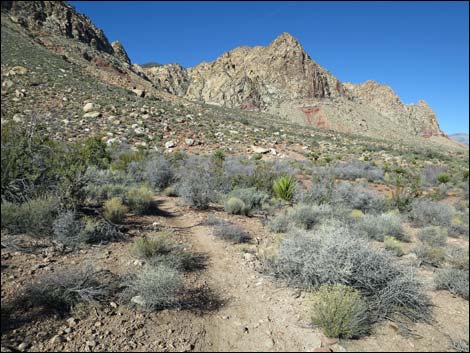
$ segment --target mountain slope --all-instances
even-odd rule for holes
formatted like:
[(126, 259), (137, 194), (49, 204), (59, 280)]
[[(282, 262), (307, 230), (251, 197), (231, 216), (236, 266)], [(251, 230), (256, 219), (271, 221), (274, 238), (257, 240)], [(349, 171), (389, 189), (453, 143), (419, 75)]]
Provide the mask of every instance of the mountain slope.
[(7, 28), (18, 35), (29, 38), (96, 79), (148, 97), (186, 105), (189, 101), (238, 110), (266, 113), (281, 123), (290, 122), (311, 127), (415, 144), (426, 143), (457, 147), (456, 143), (447, 138), (441, 131), (435, 115), (426, 103), (420, 102), (416, 105), (404, 105), (389, 87), (370, 81), (357, 85), (342, 83), (328, 71), (311, 59), (297, 40), (287, 33), (282, 34), (266, 47), (240, 47), (227, 52), (213, 62), (205, 62), (188, 69), (176, 64), (162, 65), (154, 64), (141, 66), (132, 64), (122, 44), (117, 41), (110, 43), (102, 31), (95, 26), (86, 16), (76, 12), (73, 7), (63, 2), (8, 2), (2, 2), (2, 31)]
[(464, 144), (468, 146), (469, 144), (469, 134), (467, 133), (459, 133), (455, 134), (449, 135), (450, 138), (454, 140)]

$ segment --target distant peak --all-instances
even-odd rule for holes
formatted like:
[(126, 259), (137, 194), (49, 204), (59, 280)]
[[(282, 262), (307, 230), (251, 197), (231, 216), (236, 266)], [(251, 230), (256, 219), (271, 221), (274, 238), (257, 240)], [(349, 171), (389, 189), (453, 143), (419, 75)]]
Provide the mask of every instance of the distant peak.
[(301, 47), (301, 45), (298, 40), (289, 33), (288, 32), (284, 32), (278, 36), (271, 44), (271, 46), (276, 45), (281, 45)]

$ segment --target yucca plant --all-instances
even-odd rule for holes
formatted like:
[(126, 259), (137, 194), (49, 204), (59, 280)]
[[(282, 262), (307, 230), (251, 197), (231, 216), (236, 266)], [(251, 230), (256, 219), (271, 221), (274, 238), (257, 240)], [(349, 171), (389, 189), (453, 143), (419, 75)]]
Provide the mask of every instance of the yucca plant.
[(282, 176), (273, 183), (273, 189), (277, 197), (289, 202), (293, 199), (297, 184), (296, 180), (291, 176)]

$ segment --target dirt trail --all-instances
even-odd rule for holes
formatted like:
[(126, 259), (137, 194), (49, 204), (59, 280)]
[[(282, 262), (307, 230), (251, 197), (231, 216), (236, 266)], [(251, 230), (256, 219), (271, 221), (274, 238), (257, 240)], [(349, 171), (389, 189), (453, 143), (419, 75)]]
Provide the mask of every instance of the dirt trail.
[(192, 212), (191, 217), (176, 205), (175, 199), (159, 198), (159, 209), (173, 216), (166, 219), (166, 225), (181, 230), (195, 251), (206, 253), (209, 259), (207, 268), (202, 275), (207, 284), (228, 302), (216, 312), (202, 316), (203, 335), (198, 338), (195, 349), (205, 351), (310, 351), (321, 346), (320, 334), (308, 326), (308, 316), (300, 317), (299, 313), (306, 313), (305, 298), (295, 298), (291, 289), (277, 287), (250, 267), (245, 259), (233, 248), (234, 246), (214, 237), (209, 227), (199, 225), (206, 216)]

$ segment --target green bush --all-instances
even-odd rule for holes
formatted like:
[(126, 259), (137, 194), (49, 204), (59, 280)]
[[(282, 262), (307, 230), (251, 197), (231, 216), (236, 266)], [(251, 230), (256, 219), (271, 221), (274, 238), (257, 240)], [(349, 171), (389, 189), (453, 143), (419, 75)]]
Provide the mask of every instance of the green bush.
[(248, 188), (236, 188), (229, 193), (227, 197), (234, 197), (239, 199), (245, 204), (244, 214), (249, 215), (253, 211), (261, 209), (263, 204), (268, 201), (269, 196), (265, 192), (259, 191), (254, 187)]
[(386, 236), (385, 235), (384, 242), (385, 249), (390, 251), (397, 256), (403, 256), (405, 253), (404, 247), (402, 243), (394, 237)]
[(359, 337), (365, 334), (369, 331), (368, 309), (366, 303), (358, 290), (339, 284), (333, 285), (322, 285), (313, 297), (312, 314), (312, 323), (322, 328), (326, 336), (333, 338), (348, 338)]
[(297, 184), (296, 180), (291, 176), (282, 176), (273, 183), (273, 189), (274, 191), (276, 196), (286, 201), (291, 202), (294, 196)]
[(109, 220), (114, 223), (122, 223), (128, 210), (128, 208), (124, 205), (123, 204), (121, 199), (117, 197), (115, 197), (111, 199), (106, 201), (103, 206), (104, 210), (104, 216)]
[(143, 259), (149, 259), (156, 256), (160, 255), (164, 255), (169, 253), (174, 249), (174, 244), (170, 240), (166, 234), (160, 233), (150, 237), (144, 237), (140, 238), (134, 243), (133, 250), (133, 254), (137, 257)]
[(435, 267), (439, 267), (445, 262), (446, 256), (445, 250), (441, 247), (432, 246), (427, 244), (422, 244), (415, 249), (416, 254), (422, 263)]
[(224, 209), (227, 213), (241, 215), (245, 215), (249, 212), (244, 202), (240, 199), (236, 197), (230, 197), (225, 201), (224, 205)]
[(290, 222), (288, 216), (284, 214), (280, 214), (269, 220), (268, 225), (268, 229), (273, 232), (276, 233), (284, 233), (288, 231), (290, 224)]
[(1, 226), (13, 234), (17, 234), (26, 233), (32, 236), (43, 237), (52, 235), (53, 222), (59, 211), (59, 201), (55, 198), (50, 196), (35, 199), (19, 204), (7, 202), (1, 204)]
[(157, 234), (138, 239), (134, 244), (132, 251), (135, 256), (146, 261), (150, 266), (157, 266), (164, 265), (168, 267), (182, 271), (192, 271), (204, 268), (206, 257), (201, 254), (188, 252), (183, 249), (183, 247), (177, 244), (170, 239), (166, 233), (158, 233)]
[(125, 201), (128, 206), (139, 215), (143, 215), (149, 211), (151, 207), (154, 195), (152, 190), (144, 185), (142, 185), (137, 187), (133, 187), (128, 190), (125, 197)]
[(437, 178), (438, 182), (442, 184), (445, 184), (449, 182), (450, 181), (450, 177), (449, 174), (445, 173), (442, 173), (437, 176)]
[(431, 226), (420, 229), (416, 235), (422, 242), (430, 246), (439, 247), (443, 247), (446, 245), (448, 236), (448, 231), (444, 228), (436, 226)]

